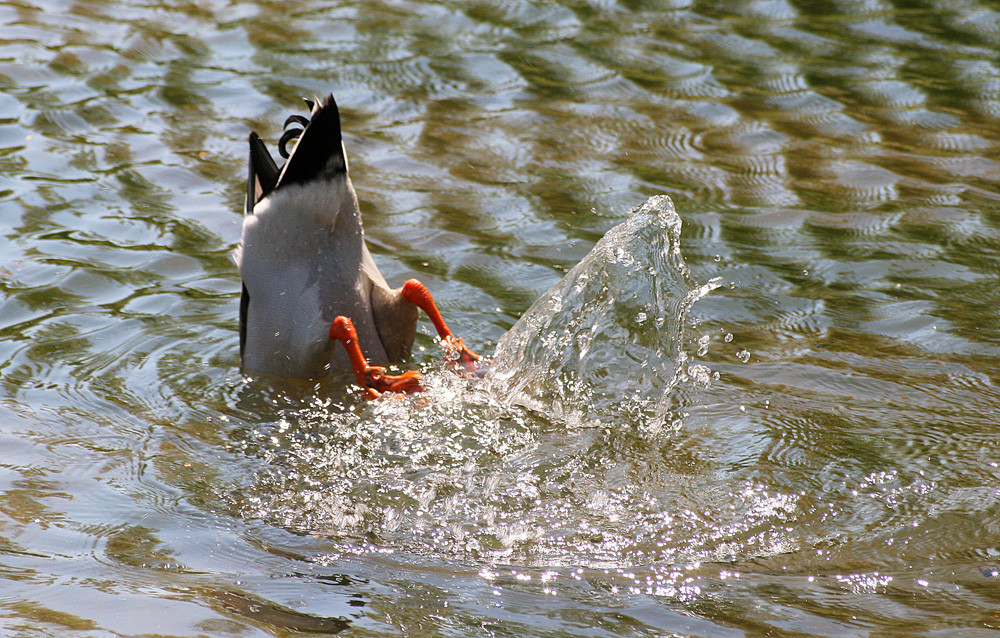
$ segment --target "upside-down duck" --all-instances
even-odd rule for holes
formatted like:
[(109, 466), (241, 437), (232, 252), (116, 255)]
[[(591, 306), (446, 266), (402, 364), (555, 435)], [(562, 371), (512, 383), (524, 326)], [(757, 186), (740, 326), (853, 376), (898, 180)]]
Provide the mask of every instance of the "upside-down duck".
[[(352, 371), (366, 399), (378, 398), (383, 392), (413, 392), (422, 390), (420, 372), (387, 375), (384, 366), (403, 362), (410, 356), (420, 308), (430, 317), (446, 351), (469, 372), (478, 372), (481, 359), (449, 331), (425, 286), (413, 278), (398, 289), (391, 288), (379, 271), (365, 243), (357, 197), (350, 179), (337, 106), (331, 94), (324, 101), (307, 101), (312, 116), (291, 115), (286, 122), (278, 151), (287, 161), (279, 168), (258, 134), (249, 133), (249, 170), (241, 245), (234, 255), (243, 281), (240, 308), (240, 353), (242, 371), (291, 379), (316, 379), (337, 371)], [(287, 142), (299, 137), (290, 155), (286, 149)], [(334, 347), (337, 340), (345, 347)]]

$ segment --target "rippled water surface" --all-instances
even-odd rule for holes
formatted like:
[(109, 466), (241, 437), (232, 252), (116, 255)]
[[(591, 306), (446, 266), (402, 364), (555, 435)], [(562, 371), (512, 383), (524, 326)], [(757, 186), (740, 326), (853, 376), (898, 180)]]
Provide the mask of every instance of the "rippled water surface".
[[(291, 636), (337, 633), (362, 636), (1000, 636), (1000, 9), (990, 1), (500, 2), (496, 3), (26, 2), (0, 4), (0, 633), (17, 636)], [(291, 385), (246, 378), (238, 371), (239, 278), (230, 255), (239, 239), (249, 130), (275, 144), (286, 115), (303, 110), (301, 98), (333, 92), (341, 106), (346, 145), (373, 255), (390, 282), (416, 276), (430, 287), (453, 328), (476, 350), (497, 356), (488, 378), (474, 386), (448, 372), (425, 321), (412, 363), (430, 379), (431, 391), (413, 400), (363, 402), (347, 389), (347, 377)]]

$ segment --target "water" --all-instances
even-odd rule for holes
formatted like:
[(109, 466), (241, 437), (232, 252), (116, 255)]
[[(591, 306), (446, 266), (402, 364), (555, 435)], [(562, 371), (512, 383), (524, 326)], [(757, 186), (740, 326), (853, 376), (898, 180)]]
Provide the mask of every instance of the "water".
[[(657, 430), (665, 426), (676, 384), (688, 375), (684, 331), (691, 305), (718, 285), (718, 278), (702, 286), (694, 285), (680, 251), (681, 222), (668, 196), (655, 196), (633, 211), (625, 222), (609, 231), (583, 260), (527, 310), (515, 326), (500, 340), (487, 379), (489, 392), (546, 414), (549, 419), (598, 424), (625, 420), (642, 429)], [(708, 368), (691, 366), (694, 376), (707, 376)]]
[[(973, 636), (1000, 635), (1000, 450), (997, 445), (1000, 240), (1000, 12), (988, 2), (531, 2), (502, 3), (231, 4), (36, 2), (0, 5), (0, 558), (0, 627), (5, 635), (278, 635)], [(449, 323), (475, 351), (498, 355), (491, 377), (475, 386), (446, 373), (426, 322), (413, 361), (434, 387), (422, 400), (362, 403), (345, 388), (348, 378), (276, 387), (238, 374), (238, 280), (230, 255), (240, 233), (247, 132), (257, 129), (272, 145), (303, 95), (337, 96), (371, 251), (391, 282), (416, 275), (433, 291)]]

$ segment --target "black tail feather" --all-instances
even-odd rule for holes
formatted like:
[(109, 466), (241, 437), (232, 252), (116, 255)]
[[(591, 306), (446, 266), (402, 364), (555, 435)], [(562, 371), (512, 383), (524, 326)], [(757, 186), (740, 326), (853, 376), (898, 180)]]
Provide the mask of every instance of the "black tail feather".
[(269, 194), (277, 185), (280, 171), (260, 137), (254, 131), (249, 134), (249, 168), (245, 214), (252, 214), (253, 209), (260, 200)]
[(323, 176), (346, 172), (347, 165), (342, 143), (339, 111), (333, 96), (329, 95), (316, 109), (281, 172), (275, 188), (281, 188), (288, 185), (308, 183)]

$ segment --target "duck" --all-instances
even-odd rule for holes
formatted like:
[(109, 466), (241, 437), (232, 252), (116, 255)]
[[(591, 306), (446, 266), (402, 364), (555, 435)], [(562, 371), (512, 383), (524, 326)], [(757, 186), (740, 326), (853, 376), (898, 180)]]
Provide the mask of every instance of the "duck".
[[(239, 316), (240, 366), (244, 374), (266, 375), (286, 379), (319, 379), (338, 372), (353, 372), (364, 398), (376, 399), (386, 392), (407, 393), (423, 391), (422, 375), (415, 370), (396, 375), (387, 374), (385, 366), (405, 363), (411, 353), (421, 309), (428, 315), (449, 358), (475, 374), (482, 359), (448, 329), (427, 288), (417, 279), (409, 279), (399, 288), (392, 288), (381, 274), (366, 244), (358, 200), (350, 177), (338, 106), (332, 94), (321, 100), (306, 100), (310, 117), (297, 114), (288, 117), (277, 148), (285, 163), (280, 168), (256, 131), (249, 134), (248, 174), (241, 241), (234, 254), (242, 282)], [(286, 146), (293, 138), (298, 140), (290, 154)]]

